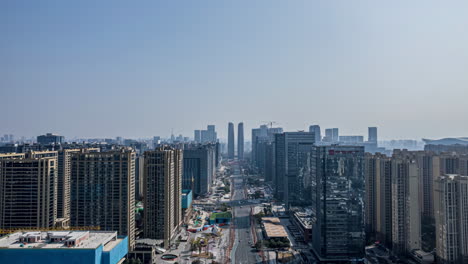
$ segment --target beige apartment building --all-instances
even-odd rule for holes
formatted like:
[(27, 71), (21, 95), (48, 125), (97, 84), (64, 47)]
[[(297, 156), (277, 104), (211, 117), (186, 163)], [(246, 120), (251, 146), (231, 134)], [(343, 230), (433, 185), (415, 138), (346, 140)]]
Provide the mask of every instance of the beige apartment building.
[(87, 149), (83, 149), (78, 152), (72, 152), (70, 159), (71, 172), (70, 183), (70, 225), (74, 227), (91, 226), (98, 226), (101, 230), (112, 231), (117, 231), (119, 235), (123, 235), (128, 236), (130, 250), (134, 248), (135, 242), (135, 152), (130, 148), (124, 148), (105, 152), (93, 152)]
[(164, 247), (169, 248), (171, 240), (176, 233), (182, 220), (181, 196), (182, 194), (182, 167), (183, 157), (182, 150), (165, 146), (152, 151), (145, 152), (143, 195), (144, 195), (144, 236), (147, 238), (164, 240)]
[(457, 264), (468, 263), (468, 176), (452, 175), (440, 176), (435, 182), (434, 195), (435, 213), (436, 219), (436, 253), (437, 263), (450, 264)]
[(54, 227), (57, 216), (57, 152), (51, 151), (52, 152), (33, 152), (25, 154), (0, 154), (0, 229), (21, 228), (50, 228)]

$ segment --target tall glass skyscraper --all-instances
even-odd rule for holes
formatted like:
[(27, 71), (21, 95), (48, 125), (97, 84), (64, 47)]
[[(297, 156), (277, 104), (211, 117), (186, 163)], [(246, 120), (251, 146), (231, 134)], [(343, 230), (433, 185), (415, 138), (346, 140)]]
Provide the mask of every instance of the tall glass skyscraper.
[(313, 148), (311, 157), (312, 185), (312, 202), (315, 219), (313, 226), (313, 250), (321, 262), (338, 262), (359, 261), (364, 258), (365, 235), (363, 214), (364, 204), (364, 147), (358, 146), (321, 146)]
[(230, 159), (234, 159), (235, 153), (235, 149), (234, 128), (234, 124), (231, 122), (229, 122), (228, 127), (228, 158)]
[(237, 155), (239, 160), (243, 160), (244, 158), (244, 126), (243, 122), (240, 122), (238, 125), (238, 138), (237, 151)]

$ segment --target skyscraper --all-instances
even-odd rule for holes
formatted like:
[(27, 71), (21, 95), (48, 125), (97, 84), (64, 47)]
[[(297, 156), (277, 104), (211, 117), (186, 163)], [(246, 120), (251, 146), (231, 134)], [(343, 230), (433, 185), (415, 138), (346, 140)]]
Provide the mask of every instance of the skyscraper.
[(377, 127), (369, 127), (368, 130), (368, 141), (370, 142), (377, 143), (378, 139), (377, 134)]
[(101, 230), (116, 231), (121, 235), (128, 236), (129, 244), (129, 248), (133, 249), (135, 241), (135, 153), (131, 148), (124, 148), (106, 152), (91, 152), (87, 150), (82, 150), (77, 153), (73, 153), (71, 157), (71, 192), (70, 215), (70, 222), (72, 227), (89, 226), (99, 226)]
[(203, 143), (216, 143), (217, 141), (217, 134), (215, 130), (215, 126), (213, 125), (208, 125), (207, 128), (207, 130), (201, 130), (200, 133), (200, 142)]
[(197, 143), (201, 143), (201, 134), (200, 130), (194, 130), (194, 141)]
[(153, 151), (149, 151), (145, 152), (144, 193), (144, 203), (145, 207), (144, 214), (144, 236), (153, 239), (162, 239), (166, 248), (169, 247), (171, 239), (174, 237), (181, 222), (182, 208), (181, 200), (182, 192), (182, 150), (175, 149), (168, 147), (161, 147)]
[(381, 154), (372, 155), (366, 152), (365, 170), (366, 188), (366, 205), (365, 209), (366, 223), (366, 233), (368, 242), (378, 241), (389, 248), (391, 247), (392, 239), (392, 203), (391, 178), (392, 174), (391, 167), (391, 158)]
[(234, 128), (234, 124), (230, 122), (229, 121), (228, 128), (228, 159), (234, 159), (235, 153), (235, 143)]
[(261, 125), (260, 128), (256, 128), (252, 129), (252, 137), (251, 142), (252, 140), (251, 160), (253, 165), (254, 165), (259, 169), (260, 173), (264, 173), (265, 169), (266, 163), (265, 153), (261, 151), (257, 151), (258, 148), (267, 149), (258, 144), (265, 144), (272, 143), (275, 139), (274, 134), (284, 133), (282, 128), (276, 128), (270, 127), (269, 129), (267, 125)]
[(337, 128), (328, 128), (330, 129), (325, 129), (325, 137), (323, 139), (324, 142), (330, 142), (335, 143), (339, 141), (339, 129)]
[(276, 174), (274, 182), (277, 197), (284, 200), (287, 206), (297, 198), (295, 195), (299, 193), (297, 189), (297, 177), (301, 168), (307, 157), (307, 153), (310, 153), (315, 142), (315, 138), (314, 133), (304, 132), (283, 132), (285, 133), (275, 135), (276, 170)]
[(57, 216), (57, 160), (56, 151), (54, 156), (42, 157), (39, 155), (35, 157), (29, 154), (21, 157), (15, 154), (9, 155), (3, 155), (0, 159), (0, 228), (4, 229), (17, 228), (26, 228), (37, 227), (50, 228), (54, 227)]
[(322, 138), (321, 140), (321, 130), (319, 125), (313, 125), (309, 126), (309, 132), (314, 133), (315, 135), (315, 141), (316, 143), (321, 142)]
[(193, 191), (193, 195), (196, 196), (209, 192), (215, 175), (216, 163), (216, 150), (217, 144), (203, 144), (205, 145), (189, 146), (183, 150), (183, 170), (182, 189), (190, 189)]
[(339, 129), (337, 128), (333, 128), (332, 131), (332, 142), (338, 142), (339, 140)]
[(311, 197), (313, 214), (316, 219), (312, 224), (312, 236), (313, 250), (321, 263), (329, 261), (342, 262), (348, 262), (352, 260), (363, 260), (364, 256), (365, 237), (363, 213), (364, 207), (364, 147), (356, 146), (319, 146), (313, 148), (312, 155), (311, 168), (313, 177)]
[(468, 263), (468, 177), (457, 175), (444, 175), (435, 180), (434, 196), (436, 233), (436, 255), (437, 263), (441, 263), (445, 264), (452, 263)]
[(399, 255), (409, 254), (412, 250), (421, 248), (421, 225), (419, 195), (419, 169), (415, 160), (411, 157), (400, 155), (394, 155), (392, 158), (392, 250)]
[(243, 122), (240, 122), (238, 125), (238, 137), (237, 152), (238, 160), (243, 160), (244, 158), (244, 126)]

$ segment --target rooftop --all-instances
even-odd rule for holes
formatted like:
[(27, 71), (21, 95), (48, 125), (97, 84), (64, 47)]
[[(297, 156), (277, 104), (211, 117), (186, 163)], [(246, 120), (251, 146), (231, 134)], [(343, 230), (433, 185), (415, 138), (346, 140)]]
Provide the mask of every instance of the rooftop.
[(94, 249), (102, 245), (104, 246), (106, 251), (112, 249), (121, 239), (117, 239), (117, 232), (107, 231), (66, 231), (54, 232), (39, 231), (35, 232), (17, 232), (0, 238), (0, 249), (11, 248), (9, 249), (30, 248), (38, 248), (49, 249), (66, 248), (89, 249)]
[(286, 230), (285, 230), (283, 225), (281, 225), (280, 220), (279, 218), (275, 217), (264, 217), (263, 216), (262, 221), (267, 237), (269, 238), (288, 237)]

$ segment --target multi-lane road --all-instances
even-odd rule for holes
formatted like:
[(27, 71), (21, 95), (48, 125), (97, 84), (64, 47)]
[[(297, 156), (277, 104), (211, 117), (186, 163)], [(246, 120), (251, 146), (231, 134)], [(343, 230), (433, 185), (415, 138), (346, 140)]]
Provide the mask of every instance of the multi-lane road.
[(234, 192), (232, 195), (231, 204), (234, 214), (234, 218), (233, 222), (235, 230), (235, 239), (231, 254), (231, 259), (232, 263), (246, 264), (249, 263), (260, 263), (258, 254), (252, 247), (253, 243), (251, 219), (251, 208), (254, 204), (246, 199), (244, 191), (244, 177), (238, 174), (237, 169), (232, 177), (232, 189)]

